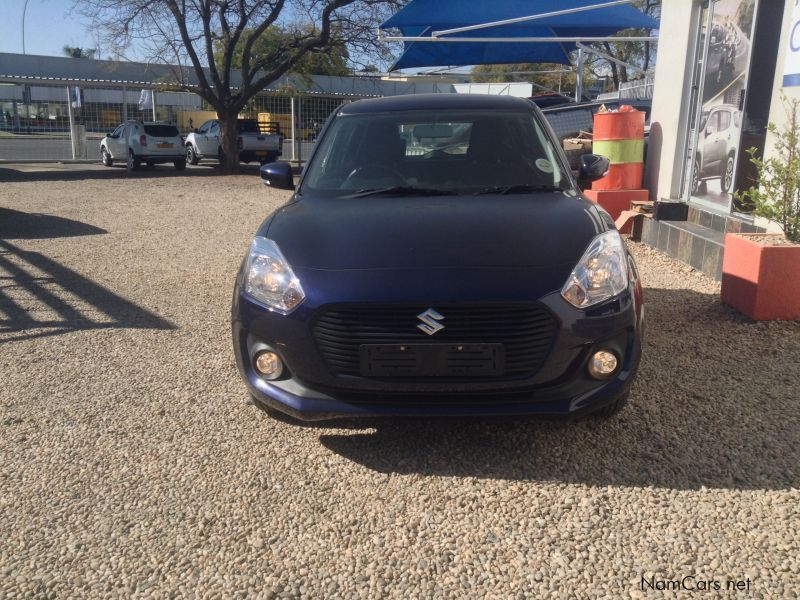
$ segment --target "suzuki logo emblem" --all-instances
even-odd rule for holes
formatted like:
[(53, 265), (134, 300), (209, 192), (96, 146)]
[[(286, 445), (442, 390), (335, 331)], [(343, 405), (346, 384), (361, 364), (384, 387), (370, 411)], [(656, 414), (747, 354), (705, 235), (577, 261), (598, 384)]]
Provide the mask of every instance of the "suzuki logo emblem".
[(445, 319), (445, 317), (435, 310), (430, 308), (416, 316), (422, 323), (418, 324), (417, 328), (429, 335), (433, 335), (445, 328), (445, 326), (439, 322)]

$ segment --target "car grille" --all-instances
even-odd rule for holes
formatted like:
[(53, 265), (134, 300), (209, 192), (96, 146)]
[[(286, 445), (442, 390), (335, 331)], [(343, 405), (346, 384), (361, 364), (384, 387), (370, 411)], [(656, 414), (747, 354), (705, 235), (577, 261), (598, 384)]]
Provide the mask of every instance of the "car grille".
[(313, 334), (317, 345), (328, 366), (335, 375), (361, 376), (360, 349), (362, 345), (399, 344), (502, 344), (504, 351), (504, 378), (529, 376), (538, 371), (548, 354), (558, 327), (557, 321), (547, 309), (537, 304), (524, 304), (436, 305), (432, 307), (446, 318), (441, 322), (446, 327), (431, 337), (416, 328), (421, 322), (416, 316), (430, 307), (421, 305), (352, 305), (332, 306), (323, 309), (313, 324)]

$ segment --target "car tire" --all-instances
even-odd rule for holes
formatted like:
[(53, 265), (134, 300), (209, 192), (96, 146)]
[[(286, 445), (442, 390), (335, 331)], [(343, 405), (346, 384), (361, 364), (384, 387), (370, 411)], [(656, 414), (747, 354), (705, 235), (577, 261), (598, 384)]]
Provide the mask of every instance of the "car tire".
[(187, 163), (185, 159), (174, 160), (174, 166), (177, 171), (183, 171), (186, 169), (186, 165)]
[(701, 178), (701, 162), (699, 157), (695, 159), (694, 166), (692, 173), (691, 194), (697, 194), (705, 192), (705, 182)]
[(128, 159), (127, 160), (126, 167), (128, 172), (133, 172), (138, 170), (141, 164), (140, 160), (136, 158), (132, 151), (129, 151)]
[(627, 390), (597, 411), (592, 414), (592, 417), (599, 419), (606, 419), (611, 418), (619, 414), (624, 409), (628, 402), (630, 394), (630, 390)]
[(730, 155), (727, 159), (722, 173), (720, 179), (720, 185), (722, 193), (726, 194), (731, 190), (733, 181), (735, 164), (735, 155)]
[(186, 150), (186, 159), (188, 163), (192, 165), (196, 165), (200, 162), (196, 151), (193, 146), (189, 143)]
[(101, 147), (101, 154), (102, 164), (107, 167), (113, 166), (113, 159), (105, 147)]

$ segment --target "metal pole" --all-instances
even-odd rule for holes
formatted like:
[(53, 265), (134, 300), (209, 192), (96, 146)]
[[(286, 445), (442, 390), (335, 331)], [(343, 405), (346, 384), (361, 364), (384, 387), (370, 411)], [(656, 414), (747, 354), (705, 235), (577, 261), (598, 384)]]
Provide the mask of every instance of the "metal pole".
[(72, 159), (75, 160), (76, 158), (76, 147), (75, 132), (74, 113), (72, 103), (71, 90), (71, 86), (67, 85), (66, 87), (67, 95), (67, 103), (69, 123), (70, 132), (70, 136), (72, 155)]
[(157, 121), (156, 102), (155, 89), (151, 90), (152, 112), (152, 117), (154, 122)]
[(631, 4), (634, 0), (613, 0), (605, 3), (566, 9), (550, 12), (496, 21), (492, 22), (431, 32), (433, 37), (476, 30), (537, 20), (587, 11), (605, 8), (623, 4)]
[(584, 79), (584, 49), (578, 48), (577, 64), (575, 99), (576, 102), (581, 102), (583, 97)]
[(23, 7), (22, 18), (22, 53), (26, 55), (25, 36), (25, 23), (26, 13), (28, 2), (28, 0), (25, 0)]
[(297, 150), (298, 146), (297, 133), (296, 110), (296, 98), (292, 95), (290, 104), (291, 112), (291, 119), (292, 141), (292, 161), (298, 160), (298, 154)]
[(127, 101), (126, 103), (127, 90), (126, 86), (122, 86), (122, 121), (123, 123), (127, 122), (128, 118)]

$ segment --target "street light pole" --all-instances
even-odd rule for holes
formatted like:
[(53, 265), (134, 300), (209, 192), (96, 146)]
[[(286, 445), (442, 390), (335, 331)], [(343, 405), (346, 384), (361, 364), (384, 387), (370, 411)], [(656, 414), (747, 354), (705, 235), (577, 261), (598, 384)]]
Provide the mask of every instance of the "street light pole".
[(26, 55), (25, 40), (25, 21), (26, 13), (28, 2), (28, 0), (25, 0), (23, 5), (22, 20), (22, 53)]

